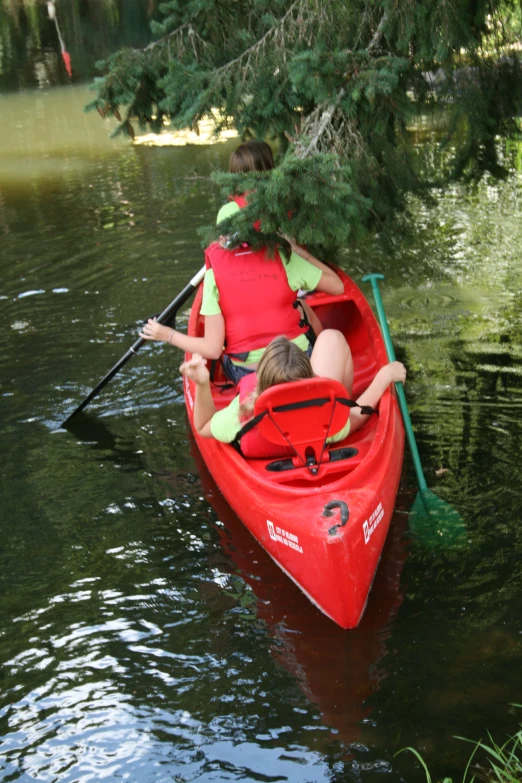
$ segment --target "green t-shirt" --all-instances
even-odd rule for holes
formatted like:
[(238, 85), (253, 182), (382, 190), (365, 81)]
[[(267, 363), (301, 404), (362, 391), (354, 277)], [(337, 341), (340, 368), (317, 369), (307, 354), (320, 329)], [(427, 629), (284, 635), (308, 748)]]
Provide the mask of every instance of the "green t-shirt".
[(240, 207), (238, 205), (235, 201), (230, 201), (221, 207), (218, 213), (216, 220), (216, 225), (217, 225), (224, 220), (230, 217), (237, 212), (240, 211)]
[[(238, 394), (227, 407), (215, 413), (211, 420), (210, 425), (211, 432), (213, 437), (221, 442), (228, 443), (232, 442), (243, 425), (240, 419), (240, 398)], [(349, 434), (350, 428), (350, 419), (338, 433), (327, 439), (327, 443), (335, 443), (341, 441)]]

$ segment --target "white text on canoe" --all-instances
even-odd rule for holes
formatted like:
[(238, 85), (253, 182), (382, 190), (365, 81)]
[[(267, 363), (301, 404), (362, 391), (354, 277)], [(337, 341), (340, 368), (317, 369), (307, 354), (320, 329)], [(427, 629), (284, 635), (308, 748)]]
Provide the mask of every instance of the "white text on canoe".
[(371, 536), (379, 524), (383, 517), (384, 513), (382, 502), (380, 502), (374, 511), (367, 520), (364, 521), (363, 525), (363, 529), (365, 544), (369, 542)]
[(273, 524), (270, 520), (267, 520), (268, 531), (271, 539), (280, 543), (302, 554), (303, 550), (299, 544), (299, 540), (297, 536)]

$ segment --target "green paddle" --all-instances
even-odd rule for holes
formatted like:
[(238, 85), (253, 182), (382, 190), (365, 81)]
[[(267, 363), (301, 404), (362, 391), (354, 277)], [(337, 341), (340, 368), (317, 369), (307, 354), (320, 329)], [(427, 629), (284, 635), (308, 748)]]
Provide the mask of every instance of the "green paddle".
[[(466, 533), (464, 523), (456, 509), (433, 493), (427, 486), (422, 468), (404, 391), (403, 384), (398, 381), (395, 385), (400, 409), (415, 470), (419, 491), (411, 510), (409, 517), (410, 527), (423, 543), (433, 546), (454, 543)], [(370, 282), (375, 301), (378, 316), (389, 361), (396, 361), (395, 354), (379, 288), (378, 281), (385, 279), (383, 274), (369, 274), (362, 278), (363, 282)]]

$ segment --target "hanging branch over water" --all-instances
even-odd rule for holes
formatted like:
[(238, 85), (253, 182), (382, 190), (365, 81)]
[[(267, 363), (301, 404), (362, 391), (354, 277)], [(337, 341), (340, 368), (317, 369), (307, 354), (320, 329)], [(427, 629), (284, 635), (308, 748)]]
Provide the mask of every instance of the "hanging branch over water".
[[(134, 125), (158, 131), (168, 119), (175, 128), (195, 128), (203, 118), (213, 117), (216, 133), (233, 126), (242, 135), (279, 139), (282, 154), (276, 171), (268, 176), (253, 178), (255, 209), (267, 231), (284, 230), (304, 241), (337, 245), (376, 222), (379, 226), (405, 205), (408, 193), (426, 193), (435, 175), (419, 166), (411, 153), (407, 127), (418, 113), (443, 109), (448, 119), (441, 177), (480, 176), (486, 171), (502, 175), (495, 138), (514, 132), (514, 119), (520, 107), (521, 67), (513, 47), (522, 25), (522, 13), (514, 0), (487, 0), (482, 4), (468, 0), (455, 6), (443, 0), (322, 0), (189, 0), (164, 2), (162, 22), (152, 24), (158, 38), (142, 50), (123, 49), (104, 63), (104, 76), (96, 82), (97, 97), (90, 106), (105, 115), (123, 116), (116, 132), (132, 134)], [(246, 187), (246, 180), (219, 174), (216, 179), (225, 192)], [(237, 218), (235, 228), (248, 239), (248, 221)]]
[[(346, 94), (346, 87), (342, 86), (338, 91), (333, 102), (326, 101), (319, 105), (306, 119), (300, 131), (302, 139), (296, 143), (294, 153), (298, 158), (303, 159), (319, 151), (320, 147), (324, 144), (326, 149), (342, 154), (346, 146), (351, 146), (361, 153), (364, 154), (364, 143), (356, 128), (355, 123), (348, 120), (341, 108), (341, 103)], [(372, 55), (379, 47), (383, 32), (384, 26), (388, 17), (388, 12), (384, 12), (378, 27), (367, 48), (368, 55)], [(348, 70), (344, 75), (345, 80), (349, 79), (351, 74)]]

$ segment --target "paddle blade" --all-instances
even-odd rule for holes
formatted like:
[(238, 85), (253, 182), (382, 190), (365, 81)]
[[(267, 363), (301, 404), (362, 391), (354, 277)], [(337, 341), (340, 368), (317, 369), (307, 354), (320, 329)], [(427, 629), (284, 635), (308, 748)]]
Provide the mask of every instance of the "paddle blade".
[(467, 531), (464, 523), (456, 509), (433, 493), (430, 489), (418, 493), (409, 515), (409, 522), (410, 528), (416, 538), (424, 545), (433, 548), (462, 546), (466, 540)]

